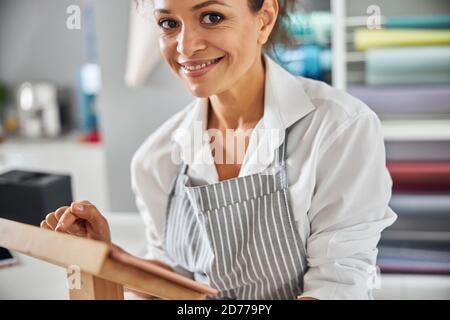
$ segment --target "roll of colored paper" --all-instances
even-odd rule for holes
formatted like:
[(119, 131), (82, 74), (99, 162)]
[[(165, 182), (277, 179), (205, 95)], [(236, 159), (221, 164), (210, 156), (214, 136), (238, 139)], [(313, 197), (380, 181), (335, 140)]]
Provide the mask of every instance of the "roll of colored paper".
[(390, 203), (391, 208), (397, 213), (404, 216), (431, 217), (440, 218), (438, 217), (448, 218), (446, 223), (450, 227), (450, 194), (420, 194), (398, 193), (392, 195)]
[(360, 28), (354, 31), (354, 45), (356, 50), (360, 51), (364, 51), (371, 48), (388, 47), (415, 46), (446, 45), (450, 44), (450, 30), (404, 29), (377, 29), (373, 30)]
[(405, 71), (400, 73), (388, 72), (382, 73), (376, 72), (366, 73), (366, 83), (373, 86), (382, 85), (399, 85), (408, 84), (415, 85), (413, 84), (421, 85), (430, 84), (428, 85), (443, 84), (450, 84), (450, 74), (447, 72), (432, 72), (428, 71), (420, 72), (409, 71)]
[(382, 236), (380, 241), (380, 245), (385, 246), (391, 246), (407, 248), (419, 248), (427, 250), (430, 249), (443, 250), (448, 251), (450, 247), (450, 232), (433, 231), (413, 230), (394, 230), (390, 228), (383, 231)]
[(377, 264), (380, 268), (382, 272), (389, 273), (407, 273), (442, 274), (450, 274), (450, 254), (448, 251), (433, 249), (406, 248), (391, 246), (380, 245), (377, 260)]
[(308, 44), (319, 44), (323, 46), (328, 44), (330, 42), (332, 17), (330, 12), (322, 11), (316, 11), (310, 13), (298, 12), (292, 13), (286, 18), (282, 19), (282, 24), (285, 29), (289, 30), (291, 34), (303, 37), (303, 43)]
[(418, 193), (439, 192), (450, 192), (450, 161), (388, 161), (387, 166), (393, 181), (393, 192), (414, 192)]
[(383, 26), (387, 28), (412, 28), (445, 29), (450, 29), (450, 15), (430, 15), (428, 16), (404, 16), (386, 17)]
[(450, 86), (440, 85), (438, 86), (406, 86), (384, 87), (353, 86), (348, 89), (349, 93), (360, 99), (365, 103), (380, 116), (399, 115), (439, 114), (450, 114)]
[(382, 118), (383, 134), (386, 142), (395, 140), (400, 141), (450, 141), (450, 120), (448, 116), (434, 119), (424, 119), (418, 118), (414, 119), (402, 118)]
[(366, 82), (371, 85), (412, 84), (446, 84), (450, 83), (450, 46), (432, 46), (428, 47), (414, 47), (392, 48), (378, 48), (368, 50), (366, 54)]
[(386, 157), (389, 161), (400, 160), (421, 161), (450, 161), (450, 141), (385, 141), (386, 153)]
[(389, 206), (397, 213), (398, 217), (397, 221), (390, 227), (393, 230), (421, 230), (450, 232), (450, 194), (408, 194), (396, 193), (392, 196)]
[(323, 72), (331, 70), (331, 60), (332, 62), (331, 51), (328, 49), (323, 49), (317, 45), (305, 45), (295, 49), (276, 48), (274, 55), (275, 59), (286, 69), (291, 73), (298, 76), (302, 76), (314, 79), (322, 80), (323, 76)]

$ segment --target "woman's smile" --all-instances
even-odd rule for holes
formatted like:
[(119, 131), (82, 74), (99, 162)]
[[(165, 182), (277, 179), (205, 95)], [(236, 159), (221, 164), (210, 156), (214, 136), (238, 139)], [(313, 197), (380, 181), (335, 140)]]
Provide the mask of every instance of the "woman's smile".
[(208, 60), (192, 60), (178, 63), (183, 73), (188, 77), (190, 77), (195, 78), (200, 77), (206, 74), (211, 70), (215, 68), (223, 59), (225, 57), (221, 57), (219, 58)]

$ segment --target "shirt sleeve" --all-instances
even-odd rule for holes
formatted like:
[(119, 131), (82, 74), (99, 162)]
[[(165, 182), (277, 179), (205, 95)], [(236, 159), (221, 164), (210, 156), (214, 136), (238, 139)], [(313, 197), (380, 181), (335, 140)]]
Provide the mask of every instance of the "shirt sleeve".
[(372, 299), (370, 283), (372, 279), (378, 251), (377, 246), (382, 230), (391, 225), (396, 219), (396, 215), (388, 206), (391, 196), (392, 180), (386, 167), (384, 142), (381, 123), (375, 113), (360, 115), (346, 121), (323, 145), (319, 152), (316, 174), (316, 185), (308, 214), (311, 230), (306, 246), (308, 269), (304, 276), (304, 291), (302, 296), (320, 299)]

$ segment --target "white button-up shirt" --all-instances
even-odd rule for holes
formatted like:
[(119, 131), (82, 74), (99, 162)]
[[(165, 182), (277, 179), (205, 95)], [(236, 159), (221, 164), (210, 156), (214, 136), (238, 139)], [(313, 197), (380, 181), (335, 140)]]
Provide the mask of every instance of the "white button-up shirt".
[[(304, 277), (304, 295), (320, 299), (370, 299), (376, 261), (378, 243), (381, 231), (392, 224), (397, 216), (388, 206), (391, 195), (392, 181), (385, 163), (385, 149), (381, 123), (376, 114), (362, 102), (346, 93), (335, 89), (325, 83), (291, 75), (264, 54), (266, 72), (264, 114), (252, 133), (239, 175), (244, 176), (262, 171), (274, 157), (275, 151), (284, 140), (268, 138), (272, 129), (283, 130), (290, 127), (287, 146), (287, 169), (293, 212), (301, 238), (306, 245), (308, 269)], [(202, 123), (205, 131), (208, 106), (208, 98), (198, 98), (167, 121), (145, 140), (133, 157), (131, 169), (133, 190), (136, 197), (136, 203), (147, 228), (148, 253), (146, 258), (157, 259), (172, 265), (164, 250), (163, 241), (169, 194), (175, 177), (179, 172), (181, 164), (174, 155), (179, 154), (181, 160), (189, 164), (189, 176), (195, 184), (209, 184), (218, 182), (218, 175), (213, 161), (197, 161), (200, 156), (212, 157), (209, 141), (193, 141), (195, 124)], [(254, 154), (262, 155), (265, 161), (251, 161)]]

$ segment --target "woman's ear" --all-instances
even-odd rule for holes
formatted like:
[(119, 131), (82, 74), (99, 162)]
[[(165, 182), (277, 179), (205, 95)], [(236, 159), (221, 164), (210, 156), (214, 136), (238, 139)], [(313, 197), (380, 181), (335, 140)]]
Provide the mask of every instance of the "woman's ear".
[(267, 42), (274, 27), (278, 16), (279, 9), (278, 0), (265, 0), (262, 8), (258, 13), (259, 19), (261, 23), (259, 32), (258, 43), (263, 45)]

